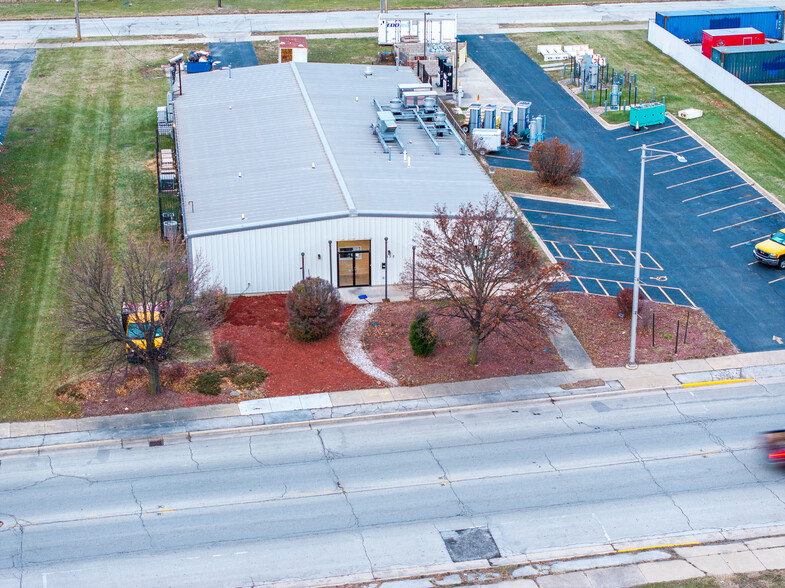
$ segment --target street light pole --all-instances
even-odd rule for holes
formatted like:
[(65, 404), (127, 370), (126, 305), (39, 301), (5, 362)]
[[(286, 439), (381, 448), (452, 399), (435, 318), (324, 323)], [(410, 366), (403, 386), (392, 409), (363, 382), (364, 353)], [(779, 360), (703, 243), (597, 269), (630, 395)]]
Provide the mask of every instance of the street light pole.
[[(638, 315), (640, 284), (640, 265), (642, 238), (643, 206), (644, 193), (645, 165), (646, 161), (652, 157), (673, 156), (681, 163), (687, 163), (686, 158), (672, 151), (648, 148), (644, 143), (641, 147), (641, 162), (638, 207), (636, 242), (634, 273), (630, 349), (629, 362), (625, 365), (629, 369), (637, 369), (636, 356), (637, 321)], [(663, 154), (655, 156), (651, 155), (647, 152)]]
[[(427, 60), (427, 15), (431, 13), (426, 11), (424, 12), (423, 27), (423, 46), (424, 44), (423, 53), (423, 61)], [(423, 67), (425, 65), (423, 62)]]

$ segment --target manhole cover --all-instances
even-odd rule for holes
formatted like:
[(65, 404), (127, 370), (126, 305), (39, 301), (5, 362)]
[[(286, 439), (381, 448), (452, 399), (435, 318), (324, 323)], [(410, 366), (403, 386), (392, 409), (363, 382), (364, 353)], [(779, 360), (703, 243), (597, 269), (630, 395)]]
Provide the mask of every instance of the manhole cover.
[(500, 558), (500, 554), (497, 546), (488, 528), (479, 527), (452, 531), (441, 532), (442, 539), (453, 562), (461, 562), (482, 559)]

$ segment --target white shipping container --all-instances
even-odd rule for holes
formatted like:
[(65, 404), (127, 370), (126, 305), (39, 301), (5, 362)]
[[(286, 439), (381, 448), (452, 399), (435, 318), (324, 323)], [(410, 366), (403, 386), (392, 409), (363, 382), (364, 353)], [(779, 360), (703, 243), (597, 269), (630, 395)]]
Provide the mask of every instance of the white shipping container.
[[(419, 42), (423, 42), (423, 19), (414, 19), (394, 18), (384, 14), (378, 14), (378, 45), (391, 45), (401, 42), (402, 37), (416, 36)], [(457, 35), (457, 16), (450, 19), (427, 18), (425, 26), (428, 34), (428, 43), (438, 43), (455, 42)]]

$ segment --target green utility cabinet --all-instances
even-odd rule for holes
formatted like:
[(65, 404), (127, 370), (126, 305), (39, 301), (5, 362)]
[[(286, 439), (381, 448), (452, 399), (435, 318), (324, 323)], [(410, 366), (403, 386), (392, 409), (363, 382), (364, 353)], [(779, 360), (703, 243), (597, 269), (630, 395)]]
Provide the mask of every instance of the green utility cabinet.
[(631, 106), (629, 122), (631, 126), (639, 128), (659, 124), (665, 123), (665, 104), (658, 101), (653, 102), (643, 103)]

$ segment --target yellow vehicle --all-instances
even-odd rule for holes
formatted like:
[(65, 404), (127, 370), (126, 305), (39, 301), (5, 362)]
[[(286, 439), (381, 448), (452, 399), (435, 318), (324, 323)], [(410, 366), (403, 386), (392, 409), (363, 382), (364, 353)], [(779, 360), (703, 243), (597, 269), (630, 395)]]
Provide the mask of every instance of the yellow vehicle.
[(163, 345), (163, 332), (161, 324), (164, 316), (165, 304), (156, 304), (146, 310), (142, 304), (129, 304), (123, 303), (122, 310), (123, 327), (127, 338), (126, 347), (126, 358), (129, 363), (139, 363), (141, 359), (140, 354), (147, 349), (146, 335), (154, 328), (154, 343), (159, 355), (159, 359), (167, 358), (167, 352)]
[(776, 233), (772, 234), (770, 238), (757, 244), (754, 249), (754, 256), (758, 261), (767, 265), (776, 266), (781, 269), (785, 269), (785, 229), (782, 229)]

